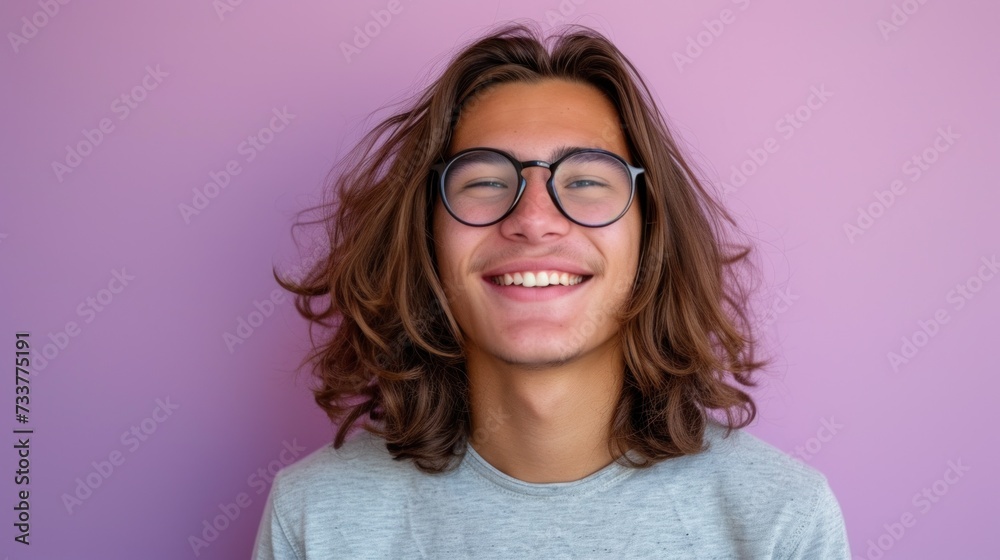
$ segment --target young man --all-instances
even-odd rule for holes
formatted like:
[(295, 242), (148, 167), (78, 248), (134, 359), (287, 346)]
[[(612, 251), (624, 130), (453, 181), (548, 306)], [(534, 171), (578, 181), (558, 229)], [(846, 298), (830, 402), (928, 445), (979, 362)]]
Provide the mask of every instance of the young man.
[(747, 251), (727, 247), (723, 225), (733, 221), (700, 184), (680, 155), (645, 84), (619, 50), (593, 31), (577, 28), (555, 38), (551, 50), (528, 28), (510, 25), (464, 49), (412, 107), (380, 124), (356, 150), (353, 165), (335, 181), (336, 207), (327, 219), (332, 247), (330, 257), (300, 283), (278, 282), (298, 294), (298, 311), (321, 327), (340, 321), (311, 357), (317, 378), (316, 401), (340, 427), (335, 441), (278, 474), (269, 497), (253, 554), (257, 559), (354, 558), (850, 558), (840, 507), (824, 476), (743, 431), (757, 411), (742, 387), (754, 385), (749, 375), (766, 364), (754, 360), (745, 293), (736, 282), (735, 267), (747, 260)]

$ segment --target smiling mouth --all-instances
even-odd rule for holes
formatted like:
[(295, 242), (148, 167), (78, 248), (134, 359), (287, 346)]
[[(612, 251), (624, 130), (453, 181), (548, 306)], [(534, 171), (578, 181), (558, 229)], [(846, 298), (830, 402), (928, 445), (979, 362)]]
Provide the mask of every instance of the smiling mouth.
[(525, 287), (571, 286), (582, 282), (589, 278), (589, 276), (585, 276), (555, 271), (542, 271), (540, 272), (518, 272), (490, 277), (490, 280), (495, 284), (501, 286), (509, 286), (513, 285)]

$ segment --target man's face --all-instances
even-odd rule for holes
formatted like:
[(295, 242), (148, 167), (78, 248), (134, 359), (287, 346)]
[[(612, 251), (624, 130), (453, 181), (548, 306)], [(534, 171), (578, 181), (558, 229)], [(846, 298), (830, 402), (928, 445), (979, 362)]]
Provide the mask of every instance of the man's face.
[[(628, 296), (636, 274), (641, 236), (641, 216), (637, 197), (623, 218), (604, 228), (588, 228), (573, 223), (561, 214), (545, 188), (550, 171), (538, 166), (523, 170), (527, 185), (522, 198), (512, 213), (500, 223), (485, 227), (469, 227), (450, 217), (438, 196), (434, 212), (433, 227), (438, 268), (451, 308), (465, 336), (469, 360), (492, 360), (529, 367), (560, 364), (606, 351), (614, 345), (619, 327), (614, 315)], [(507, 151), (519, 160), (552, 160), (559, 147), (604, 148), (631, 162), (615, 108), (594, 86), (553, 79), (532, 84), (512, 83), (492, 87), (467, 106), (455, 128), (449, 155), (471, 147), (489, 147)], [(570, 280), (582, 276), (583, 282), (567, 286), (530, 287), (495, 284), (494, 276), (517, 273), (566, 272)]]

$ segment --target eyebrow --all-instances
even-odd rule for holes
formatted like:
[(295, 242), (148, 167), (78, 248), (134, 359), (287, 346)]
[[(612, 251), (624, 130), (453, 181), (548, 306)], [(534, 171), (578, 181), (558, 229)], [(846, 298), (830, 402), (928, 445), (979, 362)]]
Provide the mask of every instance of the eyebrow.
[[(596, 149), (591, 147), (568, 145), (559, 145), (550, 152), (548, 162), (555, 162), (571, 152), (583, 149)], [(512, 151), (505, 150), (502, 148), (494, 148), (505, 151), (513, 156), (519, 161), (530, 161), (527, 159), (522, 158), (517, 154)], [(452, 153), (445, 156), (449, 158), (454, 156), (456, 154)], [(488, 146), (478, 146), (481, 147), (490, 147)]]
[(563, 145), (556, 148), (550, 156), (549, 162), (553, 162), (559, 160), (570, 152), (585, 148), (578, 146), (571, 146)]

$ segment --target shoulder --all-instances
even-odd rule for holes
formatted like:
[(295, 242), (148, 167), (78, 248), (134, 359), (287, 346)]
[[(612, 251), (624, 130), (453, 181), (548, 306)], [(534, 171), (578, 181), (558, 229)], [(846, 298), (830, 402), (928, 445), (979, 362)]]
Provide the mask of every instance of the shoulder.
[(378, 516), (398, 505), (401, 499), (405, 499), (406, 491), (421, 474), (412, 461), (395, 461), (385, 446), (385, 440), (364, 431), (357, 431), (338, 450), (327, 444), (280, 471), (275, 478), (271, 491), (275, 512), (294, 526), (302, 527), (315, 523), (351, 524), (351, 515), (360, 518), (370, 515)]
[(800, 495), (827, 484), (827, 479), (820, 471), (790, 456), (773, 445), (742, 429), (734, 430), (728, 433), (725, 427), (716, 423), (711, 423), (706, 427), (705, 438), (707, 449), (702, 454), (694, 455), (694, 463), (722, 479), (758, 487), (783, 489), (782, 494)]
[(705, 525), (723, 527), (726, 533), (739, 535), (752, 541), (763, 550), (771, 550), (775, 557), (791, 557), (799, 551), (820, 546), (834, 546), (843, 549), (846, 537), (841, 511), (825, 475), (815, 468), (793, 458), (771, 444), (744, 430), (733, 430), (726, 436), (726, 428), (718, 423), (709, 423), (705, 433), (707, 448), (703, 452), (666, 461), (657, 478), (672, 488), (671, 498), (684, 504), (682, 509)]
[(281, 470), (275, 478), (271, 491), (274, 513), (288, 529), (291, 540), (303, 544), (307, 550), (319, 550), (326, 545), (330, 527), (337, 527), (343, 534), (337, 538), (346, 547), (356, 535), (363, 534), (365, 524), (392, 514), (400, 508), (412, 493), (412, 488), (420, 485), (422, 474), (410, 460), (395, 460), (386, 448), (385, 440), (364, 430), (356, 430), (339, 449), (328, 443)]
[(746, 503), (748, 509), (757, 509), (757, 513), (782, 511), (799, 515), (810, 515), (822, 500), (824, 494), (829, 492), (828, 479), (819, 470), (792, 457), (766, 441), (742, 429), (730, 431), (727, 436), (725, 427), (712, 423), (706, 430), (707, 451), (693, 457), (692, 463), (712, 482), (725, 489), (730, 500)]
[(280, 485), (282, 494), (291, 494), (301, 491), (314, 493), (328, 486), (345, 487), (347, 483), (369, 479), (374, 475), (388, 471), (404, 471), (407, 467), (412, 469), (408, 462), (394, 461), (386, 449), (384, 440), (366, 431), (358, 430), (348, 437), (340, 448), (336, 448), (331, 444), (326, 444), (307, 455), (298, 461), (282, 469), (275, 478), (275, 485)]
[(273, 481), (262, 523), (262, 551), (267, 548), (298, 551), (301, 556), (316, 554), (320, 557), (360, 557), (368, 545), (364, 536), (370, 532), (370, 525), (398, 510), (405, 497), (406, 485), (412, 483), (417, 471), (410, 461), (395, 461), (386, 448), (384, 440), (363, 430), (355, 432), (339, 449), (328, 443), (278, 472)]

